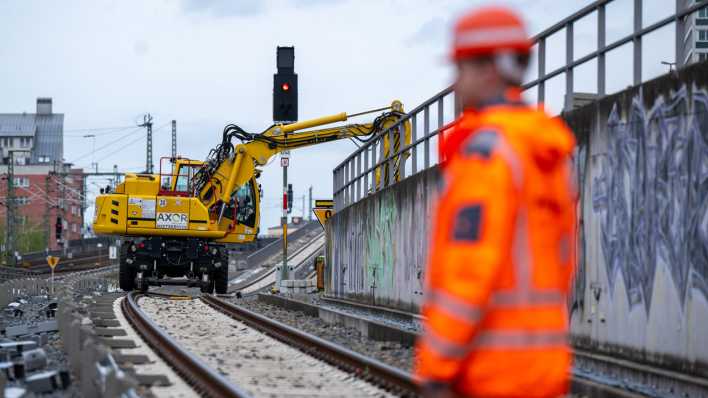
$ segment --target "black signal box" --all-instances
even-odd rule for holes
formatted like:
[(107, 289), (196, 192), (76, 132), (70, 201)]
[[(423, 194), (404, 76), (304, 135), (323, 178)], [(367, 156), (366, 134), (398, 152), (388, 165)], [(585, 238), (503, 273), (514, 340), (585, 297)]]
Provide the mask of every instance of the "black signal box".
[(273, 99), (273, 122), (294, 122), (298, 120), (298, 76), (294, 72), (294, 47), (277, 47), (277, 72), (274, 76)]

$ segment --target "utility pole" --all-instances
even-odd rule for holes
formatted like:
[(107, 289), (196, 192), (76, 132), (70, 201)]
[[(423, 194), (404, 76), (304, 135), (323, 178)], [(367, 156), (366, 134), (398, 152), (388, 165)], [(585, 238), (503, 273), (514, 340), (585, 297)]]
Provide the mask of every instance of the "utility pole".
[(92, 156), (91, 167), (95, 169), (96, 173), (98, 170), (98, 164), (95, 160), (95, 141), (96, 137), (95, 134), (88, 134), (83, 136), (83, 138), (92, 138), (93, 145), (92, 146)]
[(308, 211), (309, 209), (308, 216), (308, 221), (312, 221), (312, 213), (313, 215), (312, 208), (312, 196), (313, 188), (311, 185), (309, 188), (309, 192)]
[(140, 127), (146, 127), (147, 131), (146, 161), (146, 168), (145, 172), (149, 174), (153, 174), (152, 147), (152, 121), (153, 119), (149, 113), (143, 116), (143, 124), (137, 125)]
[(61, 171), (60, 175), (61, 181), (62, 203), (61, 207), (62, 217), (62, 235), (61, 237), (64, 256), (66, 256), (68, 248), (69, 239), (66, 238), (69, 234), (69, 226), (67, 220), (66, 212), (67, 204), (67, 196), (66, 179), (67, 173), (65, 164), (61, 164)]
[[(44, 221), (46, 236), (46, 248), (48, 249), (50, 245), (51, 235), (51, 225), (50, 218), (51, 207), (49, 199), (51, 197), (49, 189), (49, 182), (51, 178), (52, 172), (50, 171), (45, 178), (45, 185), (44, 190), (47, 196), (47, 199), (45, 203), (45, 208)], [(82, 205), (82, 212), (83, 210), (83, 203)]]
[(115, 189), (119, 183), (119, 177), (118, 166), (113, 164), (114, 184), (112, 188), (112, 191), (115, 191)]
[(176, 159), (177, 155), (177, 141), (176, 120), (172, 120), (172, 138), (171, 136), (172, 142), (172, 150), (171, 155), (172, 153), (172, 159)]
[(14, 265), (16, 261), (15, 252), (16, 231), (15, 230), (15, 211), (16, 205), (14, 181), (14, 155), (15, 151), (10, 150), (9, 153), (9, 160), (7, 172), (7, 181), (6, 210), (6, 233), (5, 246), (7, 257), (7, 265)]
[(306, 209), (305, 203), (306, 199), (306, 195), (303, 194), (302, 197), (302, 218), (304, 221), (305, 217), (305, 207)]

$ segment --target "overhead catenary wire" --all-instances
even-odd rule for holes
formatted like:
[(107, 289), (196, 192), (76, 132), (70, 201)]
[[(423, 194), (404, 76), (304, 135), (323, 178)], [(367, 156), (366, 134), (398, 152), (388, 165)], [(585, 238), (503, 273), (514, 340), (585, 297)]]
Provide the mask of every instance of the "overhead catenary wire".
[[(137, 126), (122, 126), (120, 127), (93, 128), (79, 129), (68, 129), (63, 130), (65, 138), (82, 138), (89, 133), (98, 137), (99, 136), (114, 134), (135, 128)], [(65, 134), (68, 132), (83, 132), (78, 134)]]
[[(132, 131), (93, 150), (92, 151), (73, 159), (70, 163), (74, 164), (78, 161), (87, 157), (92, 156), (95, 152), (100, 151), (107, 148), (112, 145), (117, 143), (137, 133), (144, 132), (143, 127), (133, 127), (133, 131)], [(116, 149), (113, 149), (112, 153), (114, 154), (121, 151), (131, 144), (137, 141), (136, 140)], [(169, 122), (164, 124), (157, 127), (153, 132), (154, 133), (168, 126), (172, 122)], [(142, 135), (139, 139), (143, 139)]]

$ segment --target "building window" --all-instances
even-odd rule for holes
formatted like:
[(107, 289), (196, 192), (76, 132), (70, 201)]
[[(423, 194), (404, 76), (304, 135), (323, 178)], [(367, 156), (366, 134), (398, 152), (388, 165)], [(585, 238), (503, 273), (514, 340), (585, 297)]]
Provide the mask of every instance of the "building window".
[(38, 162), (41, 163), (49, 163), (50, 161), (50, 160), (49, 156), (42, 155), (38, 157)]
[(31, 142), (31, 138), (27, 137), (21, 137), (20, 140), (20, 145), (23, 149), (24, 148), (30, 147)]
[(30, 186), (29, 179), (28, 177), (15, 177), (14, 180), (14, 184), (16, 187), (27, 188)]
[(31, 201), (29, 197), (21, 196), (19, 198), (18, 196), (15, 200), (16, 205), (21, 206), (28, 205)]
[(704, 8), (703, 8), (698, 11), (698, 17), (701, 18), (708, 18), (708, 7)]
[(698, 30), (698, 40), (701, 41), (708, 41), (708, 30)]
[(704, 53), (698, 53), (698, 58), (700, 63), (701, 62), (706, 61), (707, 58), (708, 60), (708, 54)]

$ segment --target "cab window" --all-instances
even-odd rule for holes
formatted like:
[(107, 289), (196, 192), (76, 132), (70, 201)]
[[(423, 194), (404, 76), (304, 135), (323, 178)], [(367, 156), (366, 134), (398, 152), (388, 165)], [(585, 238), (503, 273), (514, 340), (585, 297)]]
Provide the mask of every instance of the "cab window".
[(174, 191), (179, 192), (189, 192), (191, 185), (191, 181), (199, 166), (181, 165), (175, 182)]
[(226, 212), (226, 217), (233, 220), (235, 211), (235, 218), (238, 223), (251, 227), (255, 227), (256, 219), (256, 206), (253, 186), (250, 181), (237, 189), (232, 196), (233, 202), (232, 200), (233, 206), (229, 206)]

